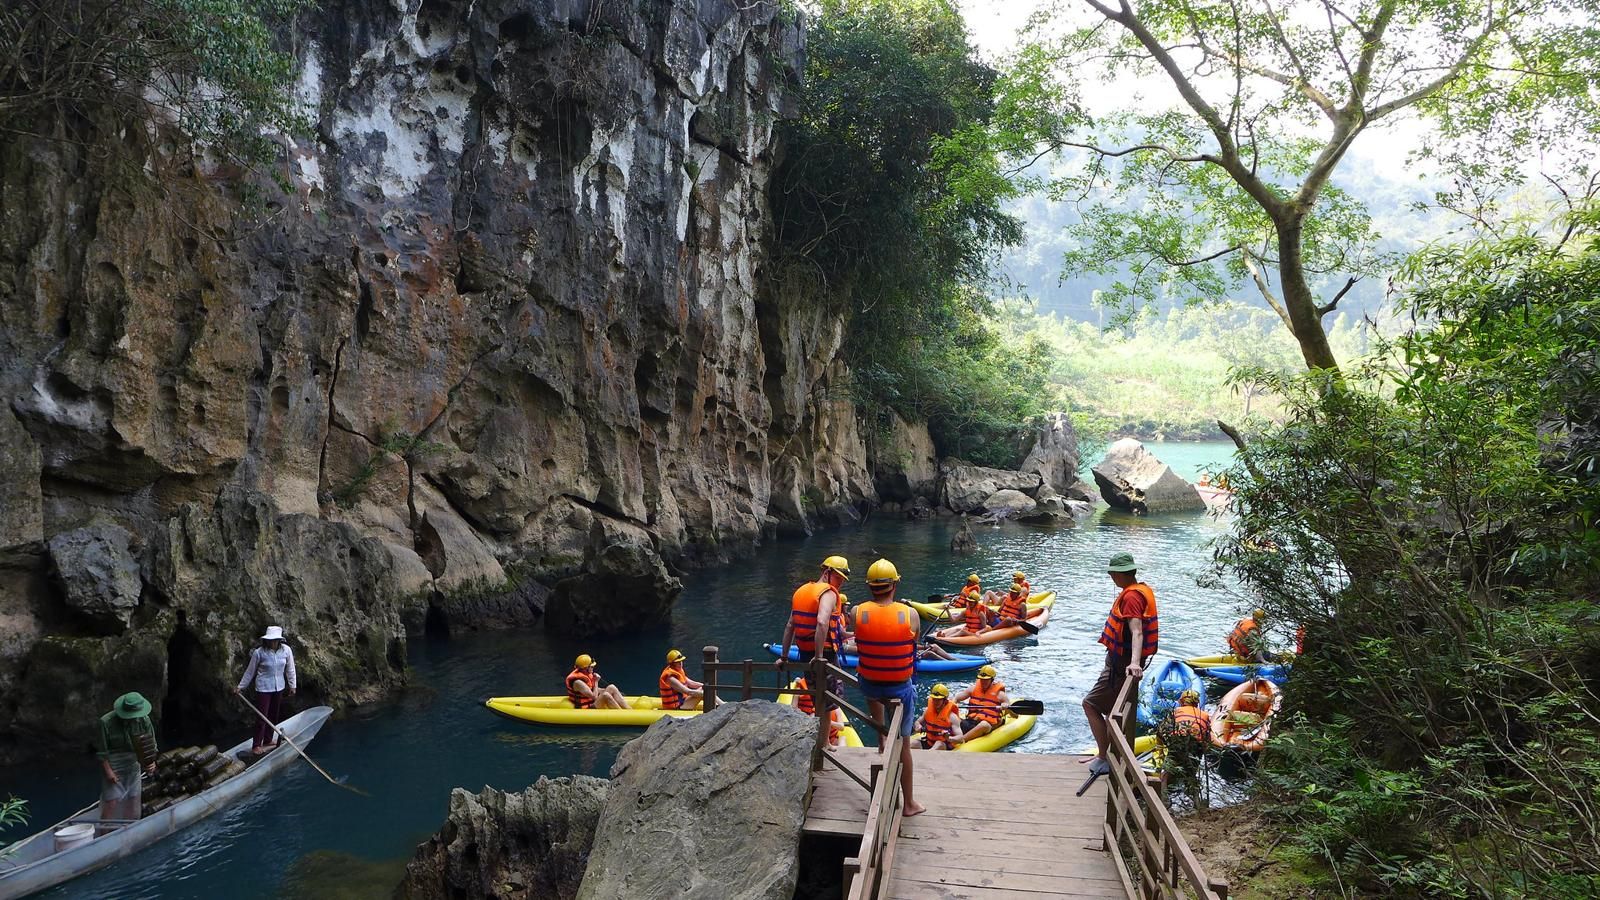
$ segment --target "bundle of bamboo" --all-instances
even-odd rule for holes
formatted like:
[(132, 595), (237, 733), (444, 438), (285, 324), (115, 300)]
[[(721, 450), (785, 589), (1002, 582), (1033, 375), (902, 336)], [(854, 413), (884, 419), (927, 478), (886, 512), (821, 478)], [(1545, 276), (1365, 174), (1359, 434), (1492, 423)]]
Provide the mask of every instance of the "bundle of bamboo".
[(245, 763), (219, 753), (214, 744), (203, 747), (190, 747), (168, 750), (158, 757), (154, 776), (147, 778), (142, 789), (143, 815), (148, 816), (159, 812), (184, 799), (216, 786), (246, 769)]

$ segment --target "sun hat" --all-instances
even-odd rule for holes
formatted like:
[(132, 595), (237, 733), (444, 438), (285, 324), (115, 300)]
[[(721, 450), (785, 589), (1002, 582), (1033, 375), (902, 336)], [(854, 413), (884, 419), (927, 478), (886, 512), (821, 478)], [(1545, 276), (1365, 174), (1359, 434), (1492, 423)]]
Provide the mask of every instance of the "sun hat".
[(114, 704), (114, 711), (119, 718), (126, 719), (134, 719), (146, 716), (151, 712), (151, 703), (138, 692), (130, 692), (118, 697)]
[(1107, 572), (1132, 572), (1137, 571), (1137, 567), (1134, 558), (1131, 553), (1125, 552), (1121, 552), (1112, 556), (1108, 564)]
[(283, 640), (283, 629), (279, 626), (274, 625), (266, 628), (265, 632), (260, 639), (265, 640)]

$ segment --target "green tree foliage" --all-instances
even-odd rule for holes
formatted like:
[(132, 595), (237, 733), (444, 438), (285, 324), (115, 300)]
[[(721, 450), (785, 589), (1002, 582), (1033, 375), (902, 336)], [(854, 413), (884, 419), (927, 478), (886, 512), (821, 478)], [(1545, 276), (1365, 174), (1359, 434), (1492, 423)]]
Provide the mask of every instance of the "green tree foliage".
[(254, 163), (272, 157), (274, 148), (263, 129), (284, 133), (304, 129), (289, 88), (293, 59), (277, 47), (277, 27), (315, 0), (11, 0), (0, 6), (0, 130), (70, 140), (84, 140), (83, 128), (99, 122), (106, 111), (118, 120), (172, 119), (189, 136), (223, 155)]
[[(1131, 267), (1107, 298), (1131, 304), (1160, 296), (1196, 302), (1219, 299), (1232, 286), (1251, 281), (1294, 337), (1309, 368), (1337, 368), (1322, 322), (1356, 281), (1386, 269), (1366, 206), (1383, 198), (1351, 196), (1332, 180), (1352, 145), (1368, 132), (1418, 114), (1440, 127), (1427, 151), (1468, 179), (1516, 180), (1516, 167), (1534, 148), (1567, 146), (1600, 127), (1591, 86), (1596, 64), (1595, 0), (1147, 0), (1061, 0), (1018, 54), (1005, 80), (998, 141), (1027, 157), (1067, 149), (1083, 153), (1085, 165), (1047, 184), (1052, 195), (1086, 206), (1067, 267), (1101, 274)], [(1103, 114), (1091, 91), (1121, 90), (1147, 76), (1170, 92), (1173, 100), (1146, 99)]]
[(858, 396), (869, 406), (928, 421), (941, 450), (1003, 464), (1015, 463), (1010, 431), (1048, 404), (1041, 347), (1004, 343), (984, 318), (991, 305), (984, 287), (995, 247), (1018, 239), (1018, 226), (1000, 207), (1013, 190), (987, 140), (994, 73), (976, 59), (959, 12), (949, 0), (822, 0), (810, 25), (799, 117), (782, 125), (784, 152), (772, 186), (779, 278), (806, 281), (810, 293), (847, 314), (846, 356), (853, 368)]
[(1399, 340), (1331, 391), (1323, 375), (1277, 382), (1293, 413), (1286, 423), (1254, 437), (1232, 474), (1240, 513), (1234, 537), (1219, 549), (1219, 561), (1238, 575), (1275, 622), (1305, 624), (1305, 645), (1285, 702), (1294, 715), (1274, 732), (1265, 785), (1292, 838), (1325, 860), (1346, 890), (1387, 895), (1468, 896), (1595, 896), (1600, 890), (1600, 621), (1594, 601), (1600, 579), (1600, 244), (1593, 243), (1600, 215), (1576, 218), (1564, 244), (1531, 235), (1428, 251), (1406, 267), (1404, 305), (1429, 327)]

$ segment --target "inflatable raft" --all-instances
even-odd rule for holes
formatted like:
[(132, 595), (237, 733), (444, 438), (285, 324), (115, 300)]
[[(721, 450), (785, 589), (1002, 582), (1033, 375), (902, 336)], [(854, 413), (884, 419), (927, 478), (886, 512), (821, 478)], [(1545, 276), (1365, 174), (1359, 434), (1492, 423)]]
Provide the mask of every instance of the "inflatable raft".
[[(1021, 626), (1011, 626), (981, 633), (946, 637), (935, 632), (932, 638), (940, 643), (956, 646), (981, 646), (1028, 635)], [(1048, 623), (1054, 599), (1053, 595), (1046, 599), (1043, 605), (1029, 615), (1027, 621), (1036, 627), (1041, 629)]]
[(1183, 661), (1192, 668), (1198, 670), (1203, 670), (1216, 667), (1235, 666), (1249, 664), (1250, 660), (1230, 654), (1216, 654), (1218, 655), (1190, 657)]
[[(840, 738), (843, 746), (855, 748), (864, 747), (863, 743), (857, 731), (849, 723), (842, 710), (836, 707), (832, 710), (832, 714), (838, 717), (844, 724), (840, 734)], [(795, 706), (795, 694), (780, 694), (777, 701), (784, 705)], [(789, 686), (794, 687), (795, 682), (791, 682)]]
[[(1023, 737), (1031, 731), (1039, 717), (1034, 715), (1017, 715), (1008, 712), (1006, 717), (999, 726), (983, 736), (967, 741), (955, 748), (955, 752), (993, 752), (1003, 749)], [(918, 732), (911, 736), (913, 749), (921, 749), (922, 732)]]
[[(916, 610), (924, 620), (930, 623), (936, 621), (954, 623), (963, 617), (963, 611), (952, 606), (947, 609), (945, 604), (916, 601), (905, 601)], [(1043, 591), (1030, 596), (1028, 603), (1030, 609), (1040, 608), (1053, 602), (1056, 591)], [(999, 610), (999, 604), (986, 604), (990, 610)]]
[(1183, 661), (1168, 659), (1150, 667), (1147, 674), (1140, 682), (1140, 698), (1136, 713), (1138, 723), (1152, 729), (1172, 712), (1182, 693), (1187, 690), (1194, 690), (1199, 696), (1198, 706), (1203, 709), (1206, 703), (1205, 685), (1196, 671)]
[[(957, 672), (974, 670), (989, 662), (984, 656), (958, 654), (953, 660), (936, 659), (917, 659), (915, 670), (919, 673), (934, 673)], [(857, 656), (853, 654), (841, 654), (839, 663), (846, 668), (855, 668), (857, 664)], [(775, 657), (783, 655), (781, 646), (773, 643), (763, 644), (765, 649)], [(801, 662), (801, 656), (797, 647), (790, 647), (788, 658), (790, 662)]]
[(589, 727), (646, 727), (662, 718), (685, 718), (699, 715), (701, 710), (662, 710), (659, 696), (638, 696), (625, 698), (633, 708), (625, 710), (615, 709), (576, 709), (565, 695), (555, 696), (497, 697), (484, 700), (486, 707), (498, 714), (523, 721), (549, 725)]
[(1217, 710), (1212, 713), (1212, 745), (1220, 749), (1247, 752), (1259, 752), (1265, 745), (1269, 735), (1272, 718), (1281, 701), (1281, 693), (1270, 680), (1259, 678), (1234, 687), (1223, 697)]
[(1249, 677), (1246, 673), (1253, 669), (1255, 677), (1266, 679), (1277, 685), (1285, 684), (1292, 667), (1285, 665), (1257, 665), (1253, 666), (1222, 666), (1212, 667), (1202, 670), (1202, 675), (1233, 685), (1243, 684)]

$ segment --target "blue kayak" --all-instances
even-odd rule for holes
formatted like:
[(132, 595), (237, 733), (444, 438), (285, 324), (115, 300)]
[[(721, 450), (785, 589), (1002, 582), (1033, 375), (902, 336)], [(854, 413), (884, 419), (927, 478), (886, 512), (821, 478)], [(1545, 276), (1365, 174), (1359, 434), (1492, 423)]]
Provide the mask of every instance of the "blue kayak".
[(1136, 713), (1138, 722), (1152, 729), (1175, 708), (1182, 693), (1187, 690), (1194, 690), (1199, 696), (1199, 707), (1204, 708), (1206, 701), (1205, 685), (1193, 668), (1182, 660), (1168, 659), (1151, 668), (1140, 682), (1140, 698)]
[(1285, 683), (1291, 669), (1289, 665), (1261, 665), (1252, 667), (1240, 666), (1211, 667), (1204, 670), (1204, 675), (1231, 685), (1243, 684), (1247, 680), (1246, 669), (1253, 669), (1255, 677), (1264, 678), (1279, 686)]
[[(965, 655), (955, 655), (954, 659), (917, 659), (915, 670), (919, 673), (934, 673), (968, 671), (977, 669), (990, 661), (985, 656)], [(855, 668), (857, 664), (857, 656), (843, 653), (840, 658), (842, 666), (846, 668)], [(768, 643), (763, 645), (766, 650), (774, 656), (780, 656), (782, 649), (779, 645)], [(799, 650), (795, 647), (790, 647), (788, 659), (793, 662), (801, 661)]]

